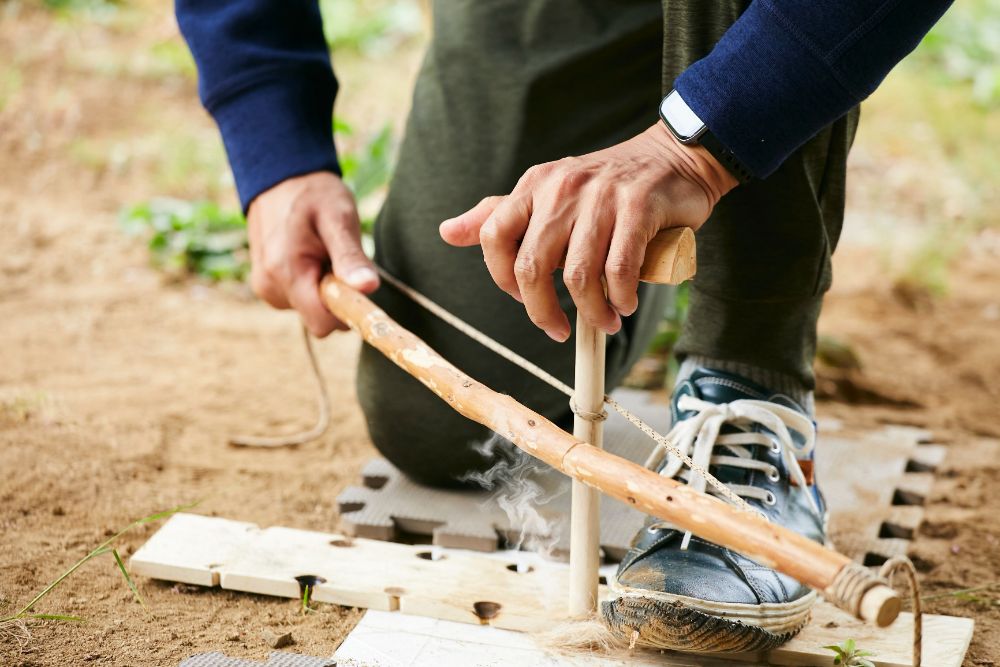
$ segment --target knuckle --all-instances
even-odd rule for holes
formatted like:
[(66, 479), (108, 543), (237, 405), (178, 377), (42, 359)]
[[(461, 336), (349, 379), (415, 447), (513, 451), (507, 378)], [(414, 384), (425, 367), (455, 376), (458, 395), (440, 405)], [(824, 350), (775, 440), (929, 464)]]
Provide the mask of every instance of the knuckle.
[(577, 296), (585, 293), (594, 283), (592, 272), (585, 265), (579, 264), (566, 265), (563, 274), (563, 281), (571, 295)]
[(545, 275), (544, 269), (539, 259), (531, 253), (525, 252), (519, 253), (515, 261), (514, 272), (520, 284), (529, 285), (537, 284)]
[(605, 274), (609, 281), (614, 281), (620, 283), (626, 283), (637, 280), (638, 274), (638, 267), (632, 262), (628, 260), (620, 258), (621, 259), (610, 259), (607, 263), (605, 269)]
[(481, 227), (479, 231), (479, 235), (480, 245), (484, 247), (493, 247), (501, 241), (502, 236), (498, 226), (495, 221), (490, 220)]
[(288, 218), (299, 218), (304, 217), (310, 214), (314, 208), (313, 195), (311, 191), (307, 188), (300, 195), (293, 200), (288, 210)]
[[(627, 221), (634, 222), (644, 220), (648, 215), (648, 210), (649, 204), (647, 198), (638, 195), (633, 191), (626, 194), (625, 200), (620, 206), (620, 217)], [(626, 184), (625, 188), (630, 188)]]
[(605, 318), (598, 317), (591, 311), (587, 309), (580, 309), (579, 312), (586, 323), (592, 327), (599, 328), (603, 327), (606, 323)]
[(561, 176), (561, 186), (564, 190), (575, 191), (580, 189), (589, 181), (590, 177), (587, 172), (568, 164)]
[(251, 287), (253, 291), (258, 297), (263, 298), (266, 293), (269, 292), (270, 285), (270, 281), (267, 279), (262, 271), (255, 269), (251, 269)]
[(263, 257), (260, 266), (260, 270), (263, 275), (269, 282), (276, 282), (283, 273), (284, 265), (283, 259), (273, 254), (268, 254)]

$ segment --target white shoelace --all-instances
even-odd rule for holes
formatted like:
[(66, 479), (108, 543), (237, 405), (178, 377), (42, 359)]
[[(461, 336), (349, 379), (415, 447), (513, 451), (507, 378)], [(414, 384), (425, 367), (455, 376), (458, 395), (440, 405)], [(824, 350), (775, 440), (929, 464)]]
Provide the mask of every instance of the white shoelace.
[[(695, 414), (676, 423), (665, 437), (704, 471), (711, 466), (723, 466), (764, 472), (770, 481), (778, 481), (781, 472), (772, 464), (756, 459), (753, 447), (768, 447), (778, 454), (797, 485), (806, 492), (813, 511), (820, 512), (813, 494), (809, 493), (805, 477), (797, 458), (809, 457), (815, 446), (815, 426), (809, 418), (795, 410), (772, 402), (748, 399), (716, 404), (687, 395), (678, 400), (678, 410)], [(667, 461), (660, 474), (673, 479), (684, 470), (684, 462), (674, 454), (658, 447), (645, 465), (655, 469)], [(727, 483), (727, 487), (739, 497), (759, 500), (766, 505), (775, 505), (776, 499), (771, 491), (750, 485)], [(688, 471), (687, 484), (697, 491), (709, 493), (730, 501), (715, 488), (708, 489), (705, 478), (693, 469)], [(727, 424), (741, 429), (738, 433), (720, 434), (722, 426)], [(774, 437), (750, 430), (756, 425), (762, 425), (773, 433)], [(692, 533), (686, 532), (680, 548), (687, 549)], [(797, 443), (792, 436), (794, 430), (805, 438), (802, 444)], [(721, 448), (722, 454), (715, 454), (715, 448)]]

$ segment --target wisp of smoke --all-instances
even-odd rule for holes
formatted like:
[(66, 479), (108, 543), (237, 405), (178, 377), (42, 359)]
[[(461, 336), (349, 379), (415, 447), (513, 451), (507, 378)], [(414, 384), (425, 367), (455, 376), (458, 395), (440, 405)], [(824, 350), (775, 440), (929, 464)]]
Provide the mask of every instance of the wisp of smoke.
[(488, 460), (493, 460), (494, 464), (485, 472), (469, 472), (462, 480), (474, 483), (487, 490), (494, 491), (490, 502), (496, 502), (505, 513), (512, 527), (520, 527), (517, 538), (507, 544), (511, 549), (536, 551), (546, 557), (550, 557), (559, 537), (560, 521), (545, 518), (537, 508), (547, 503), (564, 491), (550, 492), (536, 481), (550, 470), (547, 466), (520, 450), (506, 439), (495, 433), (485, 441), (472, 443), (473, 449)]
[[(485, 441), (472, 443), (473, 449), (486, 459), (495, 461), (487, 471), (469, 473), (462, 478), (493, 492), (490, 502), (496, 502), (505, 512), (512, 527), (520, 526), (517, 539), (508, 545), (512, 549), (536, 551), (549, 558), (558, 541), (565, 522), (545, 518), (538, 510), (538, 506), (546, 504), (566, 490), (567, 485), (560, 485), (555, 492), (546, 488), (537, 481), (552, 473), (550, 468), (519, 449), (503, 437), (494, 434)], [(599, 653), (608, 656), (627, 656), (628, 644), (611, 632), (597, 614), (585, 619), (567, 620), (543, 632), (533, 634), (539, 645), (555, 652), (574, 652)], [(553, 590), (559, 579), (546, 579), (539, 596), (546, 607), (554, 605), (553, 614), (557, 608), (564, 611), (566, 590)]]

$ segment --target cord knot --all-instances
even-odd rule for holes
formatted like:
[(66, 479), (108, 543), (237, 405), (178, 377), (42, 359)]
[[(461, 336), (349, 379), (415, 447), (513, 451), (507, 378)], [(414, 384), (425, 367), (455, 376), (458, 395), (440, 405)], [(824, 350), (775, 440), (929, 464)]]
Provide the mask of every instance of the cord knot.
[(575, 398), (571, 397), (569, 403), (570, 408), (574, 415), (575, 415), (586, 421), (596, 422), (599, 421), (605, 421), (609, 414), (603, 409), (599, 412), (592, 412), (580, 410), (575, 402)]

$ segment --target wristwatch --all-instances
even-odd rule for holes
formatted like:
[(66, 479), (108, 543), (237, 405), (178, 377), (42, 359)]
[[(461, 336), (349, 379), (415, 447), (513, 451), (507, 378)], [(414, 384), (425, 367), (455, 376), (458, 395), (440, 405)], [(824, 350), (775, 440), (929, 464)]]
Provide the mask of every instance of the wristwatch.
[(662, 100), (659, 111), (661, 118), (669, 130), (680, 143), (687, 145), (701, 145), (727, 169), (740, 183), (745, 183), (752, 179), (752, 173), (731, 150), (727, 148), (710, 132), (706, 125), (685, 102), (677, 91), (673, 90)]

